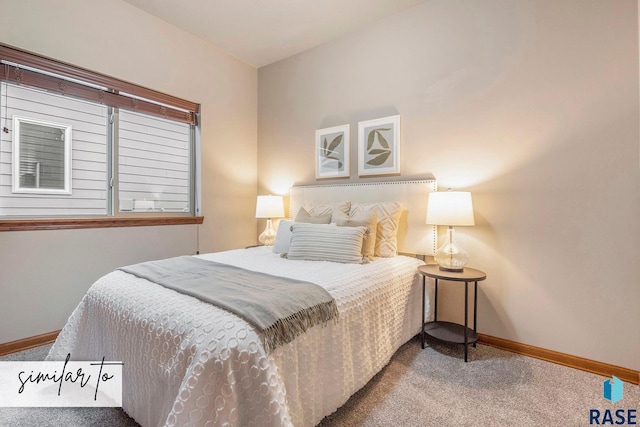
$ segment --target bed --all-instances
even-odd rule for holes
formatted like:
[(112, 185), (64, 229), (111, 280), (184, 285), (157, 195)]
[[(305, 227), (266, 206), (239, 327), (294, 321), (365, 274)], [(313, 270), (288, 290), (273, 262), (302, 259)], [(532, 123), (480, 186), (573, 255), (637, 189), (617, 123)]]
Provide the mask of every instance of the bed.
[[(109, 273), (94, 283), (69, 319), (49, 353), (48, 360), (63, 360), (69, 352), (74, 360), (120, 360), (124, 362), (123, 409), (142, 426), (232, 425), (245, 426), (313, 426), (340, 407), (386, 365), (396, 350), (419, 332), (422, 310), (422, 281), (416, 271), (422, 260), (409, 256), (374, 257), (370, 262), (359, 264), (284, 258), (269, 247), (257, 247), (196, 256), (200, 259), (265, 274), (312, 282), (325, 289), (336, 300), (338, 319), (312, 327), (292, 341), (267, 351), (257, 330), (245, 320), (223, 309), (119, 270)], [(431, 254), (435, 249), (435, 229), (424, 224), (427, 193), (435, 190), (435, 180), (417, 180), (385, 183), (293, 187), (291, 191), (291, 213), (297, 212), (300, 207), (354, 200), (362, 204), (393, 200), (402, 202), (402, 212), (397, 229), (397, 247), (400, 252)], [(427, 300), (427, 318), (431, 311)]]

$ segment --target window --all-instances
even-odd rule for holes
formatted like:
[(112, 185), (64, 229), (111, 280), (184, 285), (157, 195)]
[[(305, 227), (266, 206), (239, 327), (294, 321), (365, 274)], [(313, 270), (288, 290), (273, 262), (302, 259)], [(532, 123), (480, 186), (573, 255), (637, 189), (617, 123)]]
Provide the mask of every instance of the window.
[(190, 210), (191, 141), (192, 137), (189, 125), (122, 110), (119, 115), (119, 146), (118, 162), (119, 178), (119, 206), (121, 212), (134, 211), (186, 212)]
[(24, 118), (13, 115), (13, 122), (14, 135), (13, 142), (13, 193), (56, 194), (71, 194), (71, 126)]
[(92, 72), (0, 45), (0, 220), (16, 218), (59, 218), (85, 216), (128, 216), (132, 215), (175, 216), (194, 216), (199, 214), (196, 198), (196, 121), (199, 105)]

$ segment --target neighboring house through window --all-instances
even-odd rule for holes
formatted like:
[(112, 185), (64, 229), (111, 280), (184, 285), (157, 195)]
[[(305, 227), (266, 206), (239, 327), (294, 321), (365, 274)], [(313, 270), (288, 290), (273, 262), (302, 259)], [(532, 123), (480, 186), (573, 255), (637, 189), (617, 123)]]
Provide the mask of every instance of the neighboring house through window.
[(119, 116), (118, 173), (120, 211), (157, 210), (168, 212), (188, 212), (190, 208), (191, 146), (192, 134), (190, 125), (171, 121), (132, 112), (121, 110)]
[(36, 89), (3, 82), (0, 86), (0, 118), (3, 130), (0, 139), (0, 215), (8, 217), (19, 216), (62, 216), (107, 215), (108, 187), (108, 107)]
[[(51, 69), (39, 69), (30, 64), (29, 54), (17, 53), (28, 64), (24, 65), (13, 59), (13, 49), (0, 45), (0, 214), (0, 218), (39, 217), (114, 216), (141, 213), (159, 215), (198, 215), (196, 200), (196, 121), (198, 106), (187, 101), (175, 100), (171, 97), (140, 88), (142, 95), (151, 93), (153, 99), (117, 90), (118, 80), (112, 86), (99, 84), (105, 76), (89, 77), (86, 81), (76, 78), (86, 72), (72, 69), (69, 76), (58, 72), (54, 61)], [(121, 83), (130, 91), (135, 85)], [(70, 66), (60, 65), (64, 72)]]

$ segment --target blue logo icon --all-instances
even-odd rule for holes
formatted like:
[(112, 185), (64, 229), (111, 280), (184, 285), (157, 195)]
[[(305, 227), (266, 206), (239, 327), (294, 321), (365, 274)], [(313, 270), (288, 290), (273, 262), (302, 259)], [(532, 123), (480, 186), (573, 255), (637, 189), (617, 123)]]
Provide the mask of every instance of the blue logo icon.
[(614, 404), (619, 401), (623, 398), (623, 382), (615, 376), (611, 376), (613, 377), (604, 381), (603, 386), (603, 397), (609, 401)]

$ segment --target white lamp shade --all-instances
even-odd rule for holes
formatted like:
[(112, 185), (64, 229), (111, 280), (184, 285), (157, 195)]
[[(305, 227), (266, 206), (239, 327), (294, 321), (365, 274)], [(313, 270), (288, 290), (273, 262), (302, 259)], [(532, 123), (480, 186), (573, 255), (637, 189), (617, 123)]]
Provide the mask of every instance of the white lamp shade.
[(256, 218), (280, 218), (284, 217), (284, 207), (283, 200), (282, 196), (275, 196), (270, 195), (266, 196), (257, 196), (256, 214)]
[(429, 193), (426, 219), (426, 223), (432, 225), (459, 226), (475, 226), (471, 194), (468, 192), (444, 191), (442, 192), (433, 192)]

